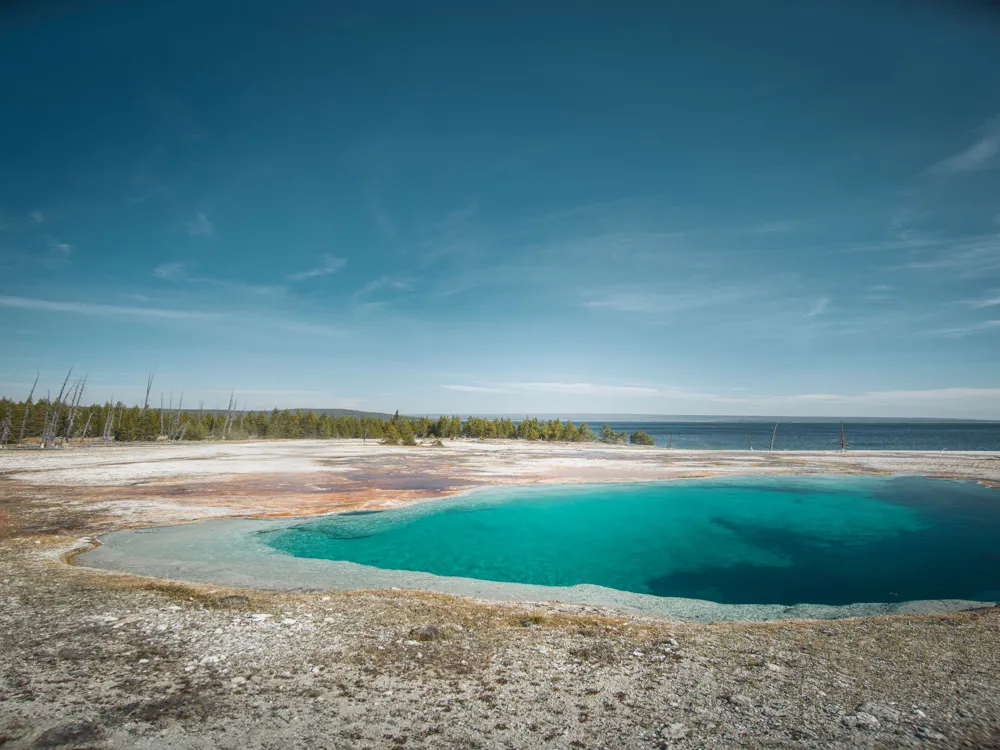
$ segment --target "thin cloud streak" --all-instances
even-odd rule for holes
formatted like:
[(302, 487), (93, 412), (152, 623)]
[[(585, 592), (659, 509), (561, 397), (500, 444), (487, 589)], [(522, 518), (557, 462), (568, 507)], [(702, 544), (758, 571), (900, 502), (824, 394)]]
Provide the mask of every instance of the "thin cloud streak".
[(927, 335), (950, 338), (957, 338), (996, 330), (1000, 329), (1000, 320), (987, 320), (965, 326), (932, 330), (927, 332)]
[(806, 314), (809, 317), (814, 317), (822, 314), (826, 311), (830, 301), (829, 297), (824, 296), (817, 300)]
[(996, 117), (981, 129), (981, 135), (974, 143), (964, 150), (945, 159), (931, 167), (929, 172), (939, 174), (951, 174), (981, 170), (995, 166), (1000, 150), (1000, 117)]
[(298, 281), (330, 275), (342, 269), (347, 263), (346, 259), (334, 256), (326, 255), (322, 265), (306, 271), (289, 274), (287, 278), (292, 281)]
[(198, 319), (202, 320), (219, 318), (218, 314), (196, 311), (167, 309), (56, 301), (9, 296), (0, 296), (0, 307), (35, 310), (47, 312), (57, 312), (104, 316), (135, 316), (168, 319)]
[(206, 212), (199, 212), (195, 218), (184, 223), (190, 236), (212, 236), (215, 232), (215, 226), (208, 218)]
[(663, 393), (655, 388), (636, 386), (625, 386), (585, 383), (539, 382), (500, 382), (477, 385), (443, 385), (442, 388), (453, 391), (479, 393), (538, 393), (584, 395), (653, 396)]

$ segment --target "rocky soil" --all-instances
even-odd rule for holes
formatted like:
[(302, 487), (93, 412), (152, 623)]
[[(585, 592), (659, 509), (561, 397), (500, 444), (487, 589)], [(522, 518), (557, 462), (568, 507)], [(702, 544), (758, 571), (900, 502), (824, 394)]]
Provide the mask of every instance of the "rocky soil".
[(833, 748), (1000, 748), (1000, 607), (952, 615), (777, 623), (697, 625), (645, 619), (585, 605), (499, 604), (442, 595), (398, 591), (285, 594), (224, 589), (127, 576), (66, 565), (66, 557), (97, 533), (123, 526), (123, 518), (105, 503), (89, 503), (80, 487), (0, 482), (0, 749), (32, 748)]

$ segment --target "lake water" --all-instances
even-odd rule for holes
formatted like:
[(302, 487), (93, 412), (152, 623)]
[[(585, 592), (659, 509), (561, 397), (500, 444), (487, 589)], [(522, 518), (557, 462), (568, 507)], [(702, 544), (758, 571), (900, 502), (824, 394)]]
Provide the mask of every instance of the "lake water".
[[(847, 422), (845, 429), (849, 449), (864, 450), (1000, 451), (1000, 422)], [(755, 450), (768, 449), (775, 421), (718, 421), (634, 422), (611, 422), (615, 431), (631, 433), (640, 428), (656, 439), (657, 445), (691, 449), (743, 450), (748, 448), (748, 437)], [(840, 450), (840, 422), (793, 422), (779, 422), (775, 438), (775, 450)], [(601, 425), (597, 422), (589, 424), (596, 433)]]
[(302, 558), (348, 561), (378, 568), (504, 582), (558, 586), (588, 584), (661, 597), (683, 597), (732, 604), (840, 604), (935, 599), (999, 600), (1000, 592), (1000, 492), (974, 483), (905, 476), (871, 477), (822, 476), (705, 479), (659, 483), (492, 488), (454, 498), (385, 511), (341, 514), (256, 534), (269, 547)]

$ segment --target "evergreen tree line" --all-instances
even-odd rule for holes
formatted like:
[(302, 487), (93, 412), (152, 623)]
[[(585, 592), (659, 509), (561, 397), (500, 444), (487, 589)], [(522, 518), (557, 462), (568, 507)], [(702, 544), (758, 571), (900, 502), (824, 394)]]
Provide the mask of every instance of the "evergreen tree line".
[(415, 444), (417, 439), (452, 439), (456, 438), (541, 440), (548, 441), (653, 444), (653, 439), (641, 430), (629, 435), (617, 432), (605, 424), (597, 435), (585, 422), (577, 426), (571, 420), (526, 418), (516, 422), (507, 418), (459, 417), (419, 418), (396, 415), (387, 419), (383, 417), (318, 415), (310, 410), (226, 411), (166, 409), (125, 405), (121, 403), (84, 406), (44, 398), (17, 402), (0, 398), (0, 445), (41, 442), (47, 435), (54, 436), (51, 442), (70, 440), (112, 440), (122, 442), (164, 440), (349, 438), (378, 440), (388, 444)]

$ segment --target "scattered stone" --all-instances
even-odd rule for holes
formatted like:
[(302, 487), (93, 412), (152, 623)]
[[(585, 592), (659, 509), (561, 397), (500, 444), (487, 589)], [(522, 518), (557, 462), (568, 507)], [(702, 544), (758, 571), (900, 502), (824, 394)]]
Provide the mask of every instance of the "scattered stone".
[(882, 721), (890, 723), (898, 723), (901, 718), (901, 713), (897, 710), (888, 705), (872, 702), (867, 702), (857, 708), (859, 712), (871, 715)]
[(263, 622), (274, 616), (266, 613), (255, 613), (253, 614), (249, 614), (248, 618), (256, 622)]
[(61, 724), (46, 730), (36, 739), (32, 746), (36, 748), (53, 748), (67, 745), (75, 747), (88, 744), (99, 737), (101, 733), (100, 727), (92, 721), (86, 720), (84, 721), (74, 721)]
[(285, 618), (281, 620), (281, 624), (286, 626), (295, 625), (297, 621), (295, 619), (291, 618)]
[(747, 708), (751, 708), (753, 705), (752, 701), (747, 697), (741, 694), (732, 694), (727, 699), (730, 704), (740, 707)]
[(663, 727), (660, 731), (660, 735), (663, 739), (670, 740), (679, 740), (685, 737), (689, 731), (687, 727), (681, 723), (673, 723)]
[(846, 726), (873, 731), (880, 729), (881, 725), (876, 717), (866, 712), (859, 712), (853, 715), (848, 715), (843, 717), (842, 721)]
[(440, 640), (444, 638), (446, 634), (443, 628), (439, 626), (431, 624), (421, 626), (411, 629), (408, 634), (411, 639), (418, 641), (431, 641)]
[(926, 726), (921, 726), (916, 729), (916, 736), (922, 739), (936, 741), (946, 741), (947, 737), (943, 734), (935, 731)]
[(250, 599), (246, 596), (240, 595), (228, 595), (215, 600), (217, 605), (223, 607), (240, 607), (248, 605), (250, 603)]

